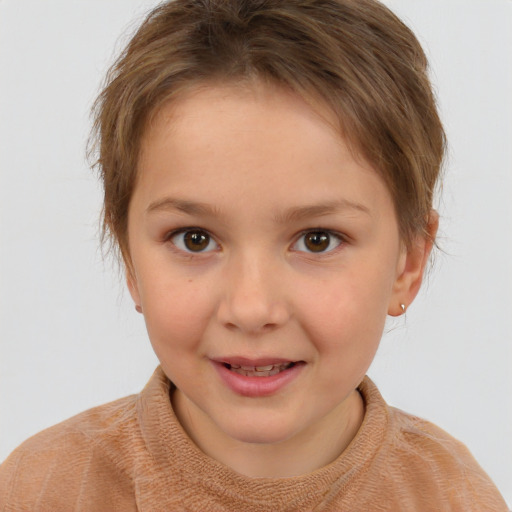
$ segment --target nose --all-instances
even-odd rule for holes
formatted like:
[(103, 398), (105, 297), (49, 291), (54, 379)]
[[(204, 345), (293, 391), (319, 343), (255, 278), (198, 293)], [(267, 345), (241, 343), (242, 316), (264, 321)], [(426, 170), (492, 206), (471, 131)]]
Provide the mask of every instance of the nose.
[(290, 317), (290, 305), (286, 298), (286, 291), (282, 277), (282, 269), (277, 265), (271, 263), (268, 258), (259, 256), (253, 253), (241, 259), (227, 265), (221, 298), (218, 310), (218, 319), (228, 329), (240, 331), (247, 334), (257, 334), (274, 330), (285, 324)]

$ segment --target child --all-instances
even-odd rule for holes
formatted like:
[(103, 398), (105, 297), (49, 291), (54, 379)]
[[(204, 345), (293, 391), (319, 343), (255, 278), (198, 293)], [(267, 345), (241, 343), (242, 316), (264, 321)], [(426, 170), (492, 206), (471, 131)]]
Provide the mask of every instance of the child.
[(179, 0), (162, 5), (149, 16), (113, 69), (97, 105), (98, 162), (105, 190), (104, 227), (120, 249), (134, 306), (144, 316), (151, 342), (161, 364), (142, 392), (79, 415), (26, 441), (0, 468), (0, 502), (4, 510), (352, 510), (506, 510), (504, 500), (464, 446), (432, 424), (388, 406), (365, 374), (377, 350), (386, 316), (403, 314), (418, 292), (437, 229), (438, 217), (431, 205), (443, 155), (444, 137), (426, 73), (426, 58), (412, 33), (382, 5), (372, 0), (301, 1), (297, 0)]

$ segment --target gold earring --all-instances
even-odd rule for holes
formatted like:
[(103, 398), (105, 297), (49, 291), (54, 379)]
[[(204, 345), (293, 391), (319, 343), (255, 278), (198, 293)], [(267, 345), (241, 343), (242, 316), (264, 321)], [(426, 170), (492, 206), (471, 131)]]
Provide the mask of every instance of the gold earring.
[(402, 304), (404, 303), (400, 304), (400, 306), (402, 310), (402, 314), (405, 314), (406, 310), (406, 308), (404, 304)]

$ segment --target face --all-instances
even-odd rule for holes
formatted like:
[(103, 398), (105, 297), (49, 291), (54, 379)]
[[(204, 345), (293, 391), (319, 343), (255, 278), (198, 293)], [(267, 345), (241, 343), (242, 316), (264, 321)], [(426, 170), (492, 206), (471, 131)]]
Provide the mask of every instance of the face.
[(376, 171), (352, 154), (332, 125), (335, 120), (290, 92), (262, 84), (249, 88), (221, 86), (199, 89), (162, 108), (148, 129), (143, 140), (137, 185), (130, 205), (128, 229), (132, 268), (128, 281), (133, 298), (143, 311), (151, 343), (167, 376), (174, 382), (178, 416), (195, 428), (214, 431), (230, 439), (253, 443), (275, 443), (308, 433), (346, 409), (347, 401), (363, 378), (377, 350), (387, 313), (399, 314), (401, 302), (405, 302), (403, 281), (410, 265), (400, 242), (397, 221), (390, 194)]

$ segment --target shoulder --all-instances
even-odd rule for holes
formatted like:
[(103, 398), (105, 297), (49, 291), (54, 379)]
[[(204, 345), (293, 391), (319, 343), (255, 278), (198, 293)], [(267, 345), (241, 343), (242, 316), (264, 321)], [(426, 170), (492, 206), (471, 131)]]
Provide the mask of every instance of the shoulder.
[(465, 445), (436, 425), (426, 420), (393, 407), (389, 407), (390, 426), (389, 430), (390, 442), (395, 449), (399, 448), (413, 460), (416, 456), (421, 458), (423, 464), (439, 466), (443, 468), (448, 472), (464, 473), (471, 472), (480, 473), (482, 471)]
[[(137, 396), (133, 395), (86, 411), (41, 432), (30, 438), (17, 448), (0, 466), (0, 510), (22, 509), (39, 510), (50, 510), (54, 507), (64, 507), (77, 508), (77, 501), (94, 499), (87, 494), (93, 489), (95, 496), (112, 496), (112, 486), (127, 491), (130, 486), (130, 455), (137, 441)], [(110, 510), (120, 510), (115, 503)], [(41, 509), (38, 504), (44, 504)]]
[(439, 496), (439, 502), (450, 506), (445, 510), (508, 510), (498, 490), (464, 444), (433, 423), (393, 407), (389, 407), (388, 454), (390, 466), (396, 465), (395, 472), (401, 473), (405, 482), (419, 490), (431, 499), (435, 496)]
[(496, 487), (468, 450), (465, 445), (437, 426), (430, 422), (388, 405), (371, 379), (366, 376), (359, 388), (366, 405), (366, 413), (359, 435), (361, 450), (368, 454), (367, 468), (363, 477), (358, 480), (358, 498), (371, 510), (375, 500), (379, 499), (383, 510), (434, 510), (442, 512), (481, 512), (485, 511), (508, 512), (508, 507)]

